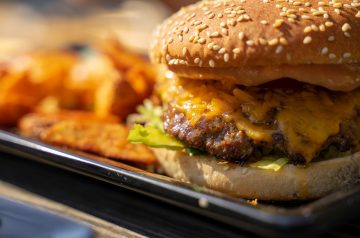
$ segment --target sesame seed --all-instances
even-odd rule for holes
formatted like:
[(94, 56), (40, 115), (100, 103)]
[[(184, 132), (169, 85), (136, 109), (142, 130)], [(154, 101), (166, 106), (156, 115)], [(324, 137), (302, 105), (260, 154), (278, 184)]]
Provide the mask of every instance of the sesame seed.
[(290, 23), (294, 23), (295, 21), (296, 20), (292, 18), (288, 18), (288, 20)]
[(280, 16), (284, 17), (288, 15), (287, 14), (286, 12), (282, 12), (281, 11)]
[(209, 66), (213, 68), (215, 67), (215, 63), (214, 60), (210, 59), (212, 60), (209, 60)]
[(329, 48), (326, 47), (322, 48), (321, 53), (323, 55), (327, 54), (328, 53), (328, 49)]
[(338, 2), (332, 5), (334, 6), (332, 7), (336, 8), (340, 8), (344, 5), (340, 2)]
[(267, 45), (267, 40), (266, 40), (263, 38), (259, 38), (259, 43), (262, 45)]
[(202, 22), (197, 20), (196, 21), (195, 20), (193, 24), (196, 26), (202, 24)]
[(326, 21), (325, 24), (326, 27), (330, 27), (334, 25), (334, 23), (330, 21)]
[(349, 38), (351, 37), (351, 34), (348, 32), (344, 32), (344, 35)]
[(322, 24), (319, 26), (319, 30), (322, 31), (322, 32), (326, 30), (326, 29), (325, 25)]
[(306, 33), (308, 33), (312, 31), (312, 28), (310, 26), (306, 26), (308, 27), (305, 27), (303, 32)]
[(311, 5), (311, 3), (310, 2), (306, 2), (305, 5), (306, 7), (310, 7)]
[(263, 20), (259, 22), (262, 23), (260, 24), (266, 25), (269, 23), (265, 20)]
[(199, 64), (200, 60), (200, 58), (195, 58), (194, 61), (195, 64)]
[(279, 40), (282, 45), (287, 45), (288, 44), (287, 40), (283, 37), (282, 36)]
[(307, 20), (311, 19), (311, 17), (307, 15), (302, 15), (301, 18)]
[(323, 14), (323, 12), (319, 11), (315, 11), (311, 14), (315, 16), (319, 16)]
[(195, 37), (195, 35), (191, 35), (189, 38), (189, 42), (193, 42)]
[(243, 21), (244, 19), (242, 15), (238, 17), (236, 21), (239, 22)]
[(233, 51), (234, 54), (239, 54), (241, 51), (241, 49), (239, 48), (234, 48)]
[(188, 50), (185, 46), (182, 51), (184, 57), (187, 53), (188, 51)]
[(275, 49), (276, 54), (280, 54), (282, 52), (283, 48), (283, 46), (279, 45), (278, 47), (277, 45), (276, 51)]
[(296, 19), (296, 15), (294, 14), (288, 14), (287, 17), (291, 19)]
[(194, 39), (194, 43), (197, 43), (200, 38), (198, 35), (195, 35)]
[(330, 53), (328, 57), (330, 58), (328, 59), (335, 59), (336, 57), (336, 55), (332, 53)]
[(245, 20), (250, 20), (250, 16), (246, 14), (242, 16), (244, 17)]
[(342, 31), (344, 32), (348, 32), (346, 31), (351, 30), (351, 26), (347, 23), (345, 23), (342, 27)]
[(334, 9), (335, 13), (337, 13), (339, 16), (341, 13), (340, 9), (335, 9), (335, 11)]
[(188, 17), (191, 19), (195, 17), (196, 15), (197, 14), (193, 13)]
[(210, 37), (218, 37), (220, 35), (219, 32), (216, 31), (212, 33), (211, 32)]
[(249, 40), (245, 42), (247, 43), (246, 44), (249, 46), (253, 46), (255, 44), (253, 40)]
[(171, 44), (173, 42), (173, 38), (170, 37), (168, 40), (168, 44)]
[(199, 25), (195, 28), (199, 31), (201, 31), (207, 28), (209, 26), (205, 24), (200, 24), (202, 25)]
[(178, 35), (178, 37), (181, 43), (183, 40), (183, 36), (182, 35)]
[(222, 18), (223, 16), (222, 12), (221, 14), (220, 12), (217, 16), (218, 18)]
[(316, 25), (312, 24), (311, 27), (312, 30), (316, 32), (319, 31), (318, 27)]
[(278, 39), (276, 38), (269, 40), (268, 43), (270, 46), (273, 46), (278, 44)]
[(328, 39), (328, 41), (333, 42), (331, 41), (335, 41), (335, 36), (329, 36)]
[(204, 38), (200, 38), (197, 42), (201, 44), (205, 44), (206, 43), (206, 39)]
[(215, 44), (216, 43), (212, 42), (208, 44), (207, 47), (208, 49), (212, 49), (212, 48)]
[(228, 30), (226, 28), (222, 28), (222, 30), (221, 30), (223, 34), (227, 36), (228, 34)]
[(360, 18), (360, 12), (359, 10), (355, 16), (356, 18)]
[(343, 54), (343, 58), (347, 58), (351, 57), (351, 53), (347, 52)]
[(294, 9), (290, 9), (286, 10), (287, 15), (288, 14), (292, 14), (296, 13), (296, 10)]
[(224, 61), (227, 62), (229, 61), (229, 57), (230, 57), (228, 53), (225, 53), (224, 56)]
[(274, 28), (278, 28), (279, 27), (283, 24), (284, 20), (282, 19), (276, 19), (273, 25)]
[(233, 19), (228, 19), (227, 22), (227, 24), (231, 26), (235, 26), (236, 25), (236, 21)]
[(220, 48), (220, 46), (215, 44), (216, 45), (213, 45), (212, 49), (216, 51), (218, 51)]
[(225, 22), (221, 22), (220, 25), (222, 28), (226, 27), (226, 23)]
[(328, 19), (329, 18), (329, 14), (325, 13), (324, 15), (323, 13), (323, 18)]
[(245, 36), (244, 32), (239, 32), (238, 36), (240, 40), (243, 40)]
[(312, 39), (310, 36), (306, 36), (303, 41), (303, 44), (307, 44), (311, 43)]
[(225, 48), (221, 48), (218, 52), (219, 54), (223, 54), (227, 51), (226, 50)]

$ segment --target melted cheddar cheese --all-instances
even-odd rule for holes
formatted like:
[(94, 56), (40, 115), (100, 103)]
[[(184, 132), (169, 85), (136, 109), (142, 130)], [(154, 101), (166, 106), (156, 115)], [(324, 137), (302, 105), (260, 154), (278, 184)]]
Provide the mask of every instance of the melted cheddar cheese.
[(273, 138), (274, 133), (279, 133), (283, 135), (287, 148), (287, 152), (292, 155), (301, 154), (307, 162), (311, 161), (320, 151), (330, 137), (339, 133), (341, 123), (354, 117), (357, 109), (360, 105), (360, 90), (345, 93), (335, 92), (309, 86), (299, 89), (279, 89), (271, 88), (267, 89), (250, 87), (240, 87), (233, 85), (224, 85), (219, 82), (179, 79), (168, 73), (168, 78), (159, 88), (163, 102), (184, 113), (189, 120), (191, 125), (195, 125), (202, 116), (208, 119), (218, 116), (229, 122), (234, 122), (239, 130), (244, 131), (257, 145), (274, 145)]

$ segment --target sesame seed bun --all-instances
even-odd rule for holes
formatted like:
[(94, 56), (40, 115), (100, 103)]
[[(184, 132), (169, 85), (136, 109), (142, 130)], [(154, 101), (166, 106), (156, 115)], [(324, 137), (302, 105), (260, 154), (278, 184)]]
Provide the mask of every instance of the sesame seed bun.
[[(306, 1), (286, 0), (277, 1), (273, 0), (240, 0), (214, 1), (202, 1), (198, 3), (184, 8), (164, 22), (156, 31), (150, 54), (153, 62), (168, 65), (170, 69), (181, 76), (192, 78), (219, 78), (220, 73), (213, 69), (236, 69), (242, 67), (317, 64), (356, 64), (360, 62), (360, 2), (356, 0), (324, 1), (310, 0)], [(228, 78), (235, 78), (229, 74)]]
[(317, 162), (313, 162), (306, 167), (300, 167), (289, 164), (285, 166), (278, 171), (267, 170), (248, 167), (244, 167), (237, 165), (222, 164), (217, 160), (208, 156), (189, 156), (182, 152), (174, 151), (163, 149), (153, 149), (159, 162), (167, 174), (175, 178), (185, 182), (189, 182), (235, 196), (251, 199), (286, 201), (287, 200), (305, 200), (318, 198), (343, 188), (359, 183), (360, 171), (360, 152), (350, 156)]

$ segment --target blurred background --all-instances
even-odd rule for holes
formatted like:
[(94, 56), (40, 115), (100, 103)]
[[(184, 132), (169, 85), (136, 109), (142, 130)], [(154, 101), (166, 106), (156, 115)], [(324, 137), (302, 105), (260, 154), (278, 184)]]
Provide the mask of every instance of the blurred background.
[(0, 58), (37, 49), (50, 49), (62, 47), (69, 45), (75, 45), (87, 43), (93, 43), (109, 36), (118, 38), (125, 46), (140, 53), (146, 53), (150, 34), (154, 28), (173, 12), (183, 6), (197, 1), (194, 0), (118, 0), (49, 0), (45, 1), (41, 0), (0, 0)]

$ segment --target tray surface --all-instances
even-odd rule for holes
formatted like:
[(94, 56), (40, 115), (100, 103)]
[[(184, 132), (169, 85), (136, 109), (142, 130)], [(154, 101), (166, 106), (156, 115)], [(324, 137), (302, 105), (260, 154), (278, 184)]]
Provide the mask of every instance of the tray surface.
[(227, 196), (221, 193), (180, 182), (174, 179), (142, 170), (123, 163), (85, 154), (77, 154), (22, 137), (8, 131), (0, 131), (0, 150), (9, 153), (35, 160), (78, 173), (82, 174), (144, 194), (174, 205), (184, 208), (227, 224), (259, 234), (268, 236), (279, 235), (296, 234), (300, 236), (305, 234), (324, 231), (335, 224), (344, 223), (349, 219), (359, 217), (358, 209), (360, 209), (360, 186), (355, 187), (334, 193), (316, 201), (283, 203), (271, 202), (260, 202), (255, 207), (246, 200)]

